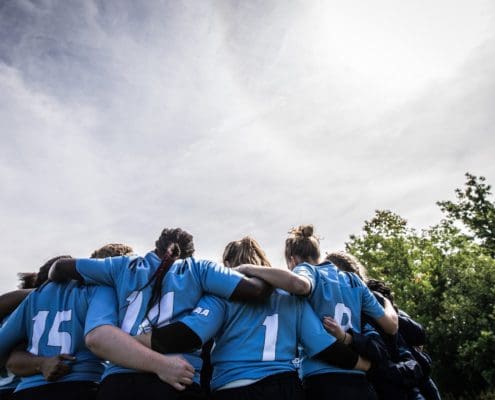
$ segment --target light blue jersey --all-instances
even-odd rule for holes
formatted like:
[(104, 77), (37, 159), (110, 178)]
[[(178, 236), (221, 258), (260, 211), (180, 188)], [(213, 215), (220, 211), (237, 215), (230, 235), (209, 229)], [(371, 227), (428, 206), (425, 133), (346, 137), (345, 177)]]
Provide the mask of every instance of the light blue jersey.
[[(159, 327), (171, 322), (192, 311), (205, 291), (225, 298), (229, 298), (243, 276), (232, 270), (210, 261), (188, 258), (184, 260), (177, 260), (170, 268), (162, 282), (162, 296), (159, 304), (152, 308), (147, 319), (145, 315), (148, 303), (151, 297), (152, 287), (148, 282), (161, 264), (161, 260), (154, 252), (150, 252), (144, 257), (117, 257), (102, 259), (81, 259), (77, 261), (76, 269), (87, 284), (107, 285), (115, 288), (117, 294), (119, 321), (121, 329), (133, 336), (148, 331), (152, 324)], [(203, 364), (198, 352), (183, 355), (196, 370), (195, 381), (199, 383), (199, 373)], [(137, 372), (117, 365), (111, 364), (105, 372), (104, 377), (116, 373)]]
[(302, 345), (309, 356), (314, 356), (335, 342), (335, 338), (327, 333), (316, 315), (307, 301), (277, 289), (267, 301), (261, 304), (246, 304), (226, 301), (214, 296), (203, 296), (193, 313), (180, 320), (190, 328), (205, 342), (214, 336), (215, 342), (211, 355), (213, 374), (211, 385), (212, 389), (216, 390), (229, 383), (240, 380), (258, 380), (274, 374), (296, 371), (294, 360), (298, 355), (298, 342)]
[[(74, 281), (66, 284), (47, 283), (31, 293), (8, 318), (5, 323), (0, 329), (0, 355), (5, 355), (18, 343), (24, 341), (28, 343), (27, 351), (34, 355), (46, 357), (56, 356), (60, 354), (72, 354), (77, 360), (71, 363), (72, 371), (56, 382), (81, 381), (99, 382), (103, 369), (102, 362), (86, 348), (84, 340), (85, 335), (96, 327), (110, 323), (117, 324), (117, 315), (110, 310), (110, 315), (102, 311), (102, 305), (115, 302), (115, 295), (113, 290), (109, 288), (83, 287)], [(16, 391), (48, 384), (41, 373), (30, 377), (22, 377)]]
[[(340, 271), (331, 262), (325, 262), (316, 266), (308, 263), (303, 263), (296, 266), (293, 272), (309, 279), (311, 286), (311, 292), (308, 299), (319, 319), (329, 316), (335, 319), (345, 331), (351, 328), (357, 333), (361, 333), (361, 312), (375, 319), (384, 316), (384, 310), (370, 291), (357, 275)], [(304, 377), (317, 374), (328, 373), (345, 373), (364, 374), (364, 372), (355, 370), (346, 370), (331, 366), (320, 361), (313, 359), (306, 355), (302, 363), (302, 371)]]

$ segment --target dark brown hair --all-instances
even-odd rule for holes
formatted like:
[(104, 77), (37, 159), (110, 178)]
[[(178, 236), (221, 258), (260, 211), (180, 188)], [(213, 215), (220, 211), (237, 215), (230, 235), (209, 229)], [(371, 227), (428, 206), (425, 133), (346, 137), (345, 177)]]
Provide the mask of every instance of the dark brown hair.
[(386, 298), (387, 298), (395, 307), (394, 298), (391, 288), (387, 286), (385, 282), (373, 279), (369, 279), (366, 283), (368, 287), (371, 291), (380, 293), (381, 294)]
[(313, 233), (314, 231), (313, 225), (302, 225), (296, 228), (292, 228), (289, 232), (289, 236), (286, 240), (285, 245), (285, 256), (288, 263), (292, 256), (298, 256), (302, 261), (318, 261), (320, 257), (319, 238)]
[[(160, 236), (155, 243), (155, 252), (162, 261), (159, 267), (141, 290), (152, 284), (152, 290), (151, 297), (148, 303), (145, 315), (147, 316), (149, 312), (156, 303), (160, 308), (160, 300), (162, 296), (162, 281), (169, 268), (176, 260), (180, 258), (184, 259), (192, 256), (194, 252), (193, 236), (180, 228), (168, 229), (170, 228), (164, 228)], [(161, 312), (158, 309), (158, 315)]]
[(363, 281), (367, 281), (367, 274), (366, 269), (360, 262), (356, 257), (351, 254), (340, 251), (335, 252), (327, 253), (326, 260), (331, 262), (339, 269), (343, 271), (352, 272), (358, 275)]
[(32, 289), (36, 287), (35, 284), (37, 277), (37, 273), (35, 272), (22, 272), (17, 274), (18, 278), (19, 278), (20, 282), (18, 286), (21, 289)]

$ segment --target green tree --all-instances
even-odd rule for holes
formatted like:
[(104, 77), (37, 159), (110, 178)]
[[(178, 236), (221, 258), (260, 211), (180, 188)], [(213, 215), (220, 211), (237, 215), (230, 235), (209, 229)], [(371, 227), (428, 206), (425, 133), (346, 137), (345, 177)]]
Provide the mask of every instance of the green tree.
[(478, 177), (472, 174), (466, 173), (466, 181), (464, 189), (455, 189), (457, 202), (447, 201), (441, 201), (437, 202), (442, 211), (446, 213), (448, 219), (460, 222), (471, 231), (475, 238), (479, 240), (482, 246), (486, 248), (490, 253), (492, 257), (495, 257), (495, 204), (493, 200), (490, 200), (491, 190), (491, 186), (485, 183), (486, 179), (482, 176)]
[(427, 349), (434, 359), (434, 375), (444, 393), (449, 392), (457, 396), (464, 392), (477, 393), (495, 387), (495, 366), (493, 358), (495, 342), (495, 260), (485, 251), (484, 247), (454, 224), (454, 219), (446, 219), (439, 224), (419, 233), (409, 227), (406, 220), (390, 211), (377, 211), (371, 220), (365, 222), (362, 234), (351, 236), (346, 248), (366, 265), (370, 277), (388, 282), (394, 291), (397, 304), (425, 326), (428, 333)]

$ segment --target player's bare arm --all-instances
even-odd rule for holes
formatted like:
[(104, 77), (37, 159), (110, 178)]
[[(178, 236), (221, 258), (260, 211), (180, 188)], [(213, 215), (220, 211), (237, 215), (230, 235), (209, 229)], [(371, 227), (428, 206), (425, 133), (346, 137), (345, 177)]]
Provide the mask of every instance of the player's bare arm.
[(257, 302), (266, 300), (271, 294), (273, 289), (272, 286), (263, 280), (255, 277), (251, 277), (245, 276), (239, 283), (230, 297), (229, 300), (233, 301), (252, 302)]
[(165, 356), (146, 347), (129, 335), (117, 327), (109, 325), (103, 325), (93, 330), (87, 334), (85, 339), (87, 347), (95, 354), (104, 359), (124, 367), (135, 369), (141, 371), (155, 373), (162, 380), (168, 383), (178, 390), (184, 390), (186, 385), (191, 384), (194, 373), (194, 369), (186, 360), (179, 356)]
[(306, 296), (310, 294), (311, 290), (311, 285), (308, 279), (302, 276), (300, 276), (285, 268), (268, 268), (249, 264), (245, 264), (235, 268), (235, 270), (242, 273), (247, 276), (256, 277), (268, 283), (273, 286), (294, 294)]
[(19, 289), (0, 295), (0, 321), (2, 320), (15, 310), (19, 304), (23, 301), (32, 290), (33, 289)]
[(85, 282), (83, 278), (78, 272), (76, 268), (76, 259), (61, 259), (54, 263), (50, 269), (49, 274), (49, 279), (55, 282), (60, 282), (58, 283), (66, 282), (72, 280), (77, 280), (81, 282)]

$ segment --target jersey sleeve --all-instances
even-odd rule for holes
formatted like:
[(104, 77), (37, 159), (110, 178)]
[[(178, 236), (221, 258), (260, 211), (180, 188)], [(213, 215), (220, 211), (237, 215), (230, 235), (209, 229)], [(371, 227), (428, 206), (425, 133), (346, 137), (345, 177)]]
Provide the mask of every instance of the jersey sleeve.
[(190, 314), (178, 320), (186, 325), (196, 333), (201, 339), (202, 343), (206, 342), (214, 336), (220, 329), (223, 323), (226, 310), (226, 306), (225, 301), (215, 296), (206, 295), (201, 298), (196, 307)]
[(27, 340), (26, 334), (27, 330), (26, 321), (28, 321), (28, 315), (27, 315), (30, 298), (33, 293), (31, 293), (1, 325), (0, 330), (0, 357), (6, 356), (16, 344), (24, 340)]
[(77, 271), (83, 278), (85, 283), (91, 285), (104, 285), (113, 286), (117, 284), (118, 278), (123, 269), (123, 266), (125, 259), (124, 257), (110, 257), (103, 259), (77, 259), (76, 266)]
[(200, 260), (196, 262), (197, 272), (199, 275), (200, 282), (204, 292), (218, 296), (227, 299), (231, 296), (238, 284), (243, 279), (243, 275), (231, 269), (210, 261)]
[(336, 338), (327, 332), (324, 328), (321, 322), (309, 303), (308, 301), (301, 299), (298, 305), (299, 316), (298, 317), (298, 333), (299, 343), (302, 345), (309, 357), (311, 357), (319, 353), (336, 342)]
[(377, 319), (383, 317), (385, 313), (384, 309), (379, 303), (375, 297), (365, 284), (355, 275), (355, 279), (361, 287), (362, 293), (362, 312), (373, 319)]
[(118, 326), (118, 301), (114, 289), (110, 287), (96, 287), (92, 288), (89, 288), (89, 303), (85, 321), (84, 336), (94, 329), (100, 326), (107, 325)]
[(309, 264), (305, 263), (296, 266), (293, 270), (294, 273), (300, 276), (302, 276), (308, 279), (310, 283), (311, 287), (311, 290), (310, 295), (312, 295), (316, 286), (317, 273), (315, 267)]

